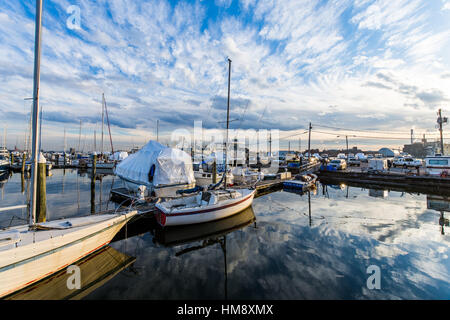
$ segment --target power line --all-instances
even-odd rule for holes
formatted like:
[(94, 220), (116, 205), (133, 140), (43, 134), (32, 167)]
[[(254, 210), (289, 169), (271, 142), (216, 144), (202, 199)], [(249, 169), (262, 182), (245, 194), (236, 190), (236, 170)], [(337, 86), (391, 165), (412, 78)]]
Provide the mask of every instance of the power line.
[[(327, 128), (332, 129), (344, 131), (364, 132), (376, 133), (393, 134), (405, 134), (405, 132), (385, 131), (378, 130), (360, 129), (354, 129), (342, 128), (324, 125), (320, 125), (316, 124), (314, 126), (323, 128)], [(426, 132), (418, 133), (416, 132), (417, 135), (421, 135), (425, 134), (426, 135), (430, 135), (437, 134), (437, 132)]]
[(328, 132), (314, 130), (314, 132), (318, 133), (331, 135), (334, 136), (345, 136), (358, 138), (371, 139), (390, 140), (408, 140), (411, 138), (409, 137), (390, 137), (372, 136), (367, 136), (355, 135), (343, 134), (339, 134)]

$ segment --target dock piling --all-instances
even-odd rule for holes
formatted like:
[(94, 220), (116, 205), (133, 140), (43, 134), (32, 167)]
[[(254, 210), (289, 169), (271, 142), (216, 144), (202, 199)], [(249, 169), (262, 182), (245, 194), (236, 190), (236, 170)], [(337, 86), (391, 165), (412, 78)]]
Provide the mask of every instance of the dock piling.
[(38, 198), (37, 196), (38, 201), (37, 212), (37, 221), (38, 223), (46, 221), (46, 160), (42, 153), (40, 153), (38, 161), (38, 185), (37, 192)]

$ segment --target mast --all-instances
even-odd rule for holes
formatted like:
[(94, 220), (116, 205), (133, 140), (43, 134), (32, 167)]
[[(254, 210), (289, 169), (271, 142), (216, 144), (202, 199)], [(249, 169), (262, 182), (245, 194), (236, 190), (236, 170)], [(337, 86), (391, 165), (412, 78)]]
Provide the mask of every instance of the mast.
[(157, 119), (157, 142), (159, 142), (159, 119)]
[(40, 78), (40, 68), (41, 46), (41, 29), (42, 7), (42, 0), (36, 0), (36, 11), (35, 34), (35, 46), (34, 69), (34, 79), (33, 98), (32, 127), (33, 131), (32, 138), (32, 168), (31, 175), (32, 187), (30, 211), (29, 223), (32, 227), (36, 222), (37, 193), (37, 165), (39, 152), (38, 148), (39, 126), (38, 128), (39, 118), (39, 100)]
[(104, 96), (103, 94), (104, 105), (106, 116), (108, 127), (110, 140), (111, 148), (111, 152), (113, 156), (114, 152), (113, 146), (111, 133), (110, 126), (109, 118), (107, 109), (106, 100), (105, 101)]
[(82, 121), (80, 120), (79, 136), (78, 147), (77, 153), (78, 152), (80, 152), (81, 144), (81, 133)]
[(227, 109), (227, 128), (226, 132), (225, 151), (225, 162), (224, 181), (224, 189), (226, 189), (227, 183), (227, 159), (228, 143), (228, 139), (229, 121), (230, 101), (230, 89), (231, 69), (231, 63), (232, 61), (228, 58), (229, 67), (228, 80), (228, 90)]
[(104, 142), (104, 106), (105, 102), (104, 93), (102, 95), (102, 123), (101, 140), (101, 154), (103, 158), (103, 156), (104, 148), (103, 150)]

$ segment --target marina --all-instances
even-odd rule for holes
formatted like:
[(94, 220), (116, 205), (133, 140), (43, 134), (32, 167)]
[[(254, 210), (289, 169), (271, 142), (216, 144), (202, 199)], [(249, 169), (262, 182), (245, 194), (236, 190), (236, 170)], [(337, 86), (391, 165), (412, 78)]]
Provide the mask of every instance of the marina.
[[(450, 296), (450, 149), (446, 127), (450, 60), (438, 51), (447, 48), (446, 31), (432, 21), (447, 21), (450, 3), (380, 6), (379, 1), (334, 2), (232, 1), (114, 1), (110, 3), (87, 1), (65, 7), (68, 3), (37, 0), (26, 3), (8, 0), (0, 5), (0, 71), (4, 85), (0, 87), (0, 125), (3, 129), (0, 141), (0, 300), (238, 300), (448, 300)], [(236, 304), (239, 316), (247, 306), (272, 313), (272, 305)], [(182, 315), (196, 309), (186, 303), (177, 314)]]
[[(319, 182), (316, 189), (302, 194), (280, 190), (258, 196), (250, 209), (231, 217), (206, 224), (161, 228), (151, 213), (130, 223), (118, 233), (106, 250), (115, 250), (121, 254), (116, 266), (105, 262), (104, 268), (84, 268), (84, 261), (79, 264), (97, 286), (89, 286), (86, 294), (47, 292), (47, 299), (56, 299), (66, 294), (73, 298), (96, 299), (165, 299), (169, 297), (180, 299), (247, 299), (380, 299), (424, 299), (435, 298), (446, 299), (450, 293), (450, 283), (447, 278), (448, 268), (448, 237), (450, 197), (422, 193), (410, 190), (371, 189), (368, 185), (323, 184)], [(77, 170), (54, 169), (48, 181), (49, 220), (91, 214), (91, 180), (89, 175)], [(107, 175), (95, 184), (95, 212), (103, 212), (117, 206), (109, 198), (110, 190), (121, 184), (116, 176)], [(2, 204), (20, 203), (27, 196), (21, 192), (21, 174), (13, 174), (4, 182)], [(367, 265), (378, 264), (386, 274), (382, 283), (384, 291), (370, 291), (365, 288)], [(1, 212), (1, 225), (20, 224), (20, 219), (26, 219), (24, 208), (12, 212)], [(44, 289), (38, 284), (27, 291), (8, 297), (15, 300), (21, 297), (36, 298), (33, 293)], [(60, 272), (53, 281), (66, 281), (68, 274)], [(72, 202), (72, 194), (78, 195), (79, 201)], [(116, 275), (102, 278), (103, 272)], [(105, 279), (100, 284), (95, 278)], [(64, 194), (59, 193), (64, 184)]]

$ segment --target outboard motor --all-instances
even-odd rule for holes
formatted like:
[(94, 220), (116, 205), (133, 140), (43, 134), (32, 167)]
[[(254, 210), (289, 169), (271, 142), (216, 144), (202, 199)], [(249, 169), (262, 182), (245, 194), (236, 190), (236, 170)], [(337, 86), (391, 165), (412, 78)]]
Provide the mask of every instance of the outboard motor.
[(141, 185), (138, 187), (138, 191), (137, 194), (138, 198), (140, 201), (144, 201), (146, 196), (147, 196), (148, 192), (147, 191), (147, 187), (143, 185)]

